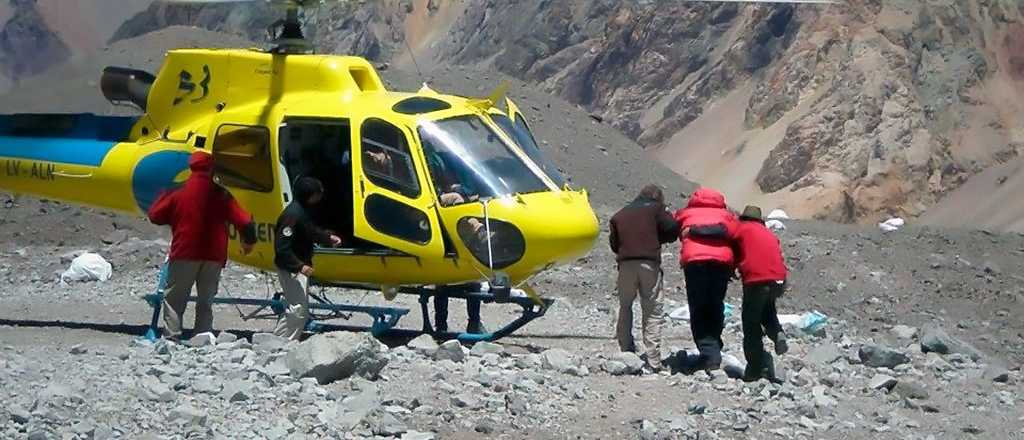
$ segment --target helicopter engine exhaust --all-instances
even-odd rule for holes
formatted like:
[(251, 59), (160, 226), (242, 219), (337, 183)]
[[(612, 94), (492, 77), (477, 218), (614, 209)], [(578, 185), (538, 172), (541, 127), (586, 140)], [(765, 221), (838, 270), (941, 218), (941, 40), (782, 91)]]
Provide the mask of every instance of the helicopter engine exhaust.
[(113, 104), (117, 105), (125, 103), (131, 103), (143, 110), (146, 110), (149, 91), (156, 78), (151, 74), (145, 71), (127, 68), (110, 66), (105, 68), (101, 76), (100, 87), (105, 98)]

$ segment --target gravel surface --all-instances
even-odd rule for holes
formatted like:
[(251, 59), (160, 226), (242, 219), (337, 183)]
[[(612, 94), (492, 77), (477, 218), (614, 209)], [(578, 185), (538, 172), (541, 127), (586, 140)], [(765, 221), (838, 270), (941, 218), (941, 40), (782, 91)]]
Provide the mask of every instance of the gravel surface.
[[(390, 339), (378, 350), (320, 349), (346, 362), (365, 358), (368, 365), (387, 361), (373, 382), (358, 374), (326, 384), (289, 368), (288, 359), (296, 344), (273, 344), (270, 321), (243, 321), (233, 307), (218, 306), (216, 327), (244, 337), (236, 341), (224, 332), (220, 344), (197, 347), (139, 342), (150, 309), (137, 297), (152, 291), (165, 242), (151, 239), (154, 228), (132, 219), (23, 198), (5, 210), (0, 228), (0, 300), (5, 306), (0, 314), (0, 438), (853, 438), (1010, 438), (1024, 433), (1024, 422), (1015, 406), (1020, 392), (1024, 296), (1019, 286), (1024, 236), (910, 227), (888, 234), (869, 228), (791, 221), (781, 236), (792, 272), (792, 291), (781, 301), (780, 314), (817, 310), (830, 317), (823, 333), (814, 336), (790, 327), (791, 351), (775, 360), (787, 379), (784, 384), (742, 383), (721, 372), (671, 375), (638, 374), (630, 359), (614, 353), (613, 258), (603, 245), (575, 264), (545, 272), (535, 282), (541, 293), (558, 299), (550, 313), (499, 344), (468, 346)], [(75, 252), (96, 251), (114, 263), (115, 275), (110, 281), (60, 284), (56, 274)], [(267, 296), (274, 279), (230, 264), (220, 295)], [(673, 262), (677, 246), (666, 247), (666, 314), (684, 305), (682, 274)], [(664, 355), (675, 366), (678, 352), (692, 348), (687, 321), (667, 319)], [(728, 300), (737, 307), (725, 332), (727, 351), (742, 365), (738, 286), (733, 286)], [(484, 321), (492, 329), (514, 318), (513, 306), (485, 306)], [(330, 293), (336, 301), (386, 305), (379, 296), (341, 291)], [(396, 302), (414, 310), (401, 327), (419, 329), (416, 298), (401, 296)], [(72, 233), (45, 222), (71, 214), (85, 230)], [(455, 329), (465, 320), (464, 309), (455, 302), (450, 320)], [(359, 316), (350, 324), (369, 324)]]

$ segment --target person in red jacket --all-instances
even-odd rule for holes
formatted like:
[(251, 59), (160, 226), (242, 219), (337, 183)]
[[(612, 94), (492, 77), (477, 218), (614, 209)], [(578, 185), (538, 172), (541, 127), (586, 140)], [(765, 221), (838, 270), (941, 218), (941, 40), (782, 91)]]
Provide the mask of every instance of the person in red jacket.
[(775, 353), (781, 355), (788, 351), (788, 345), (777, 315), (776, 300), (784, 294), (786, 285), (787, 271), (779, 240), (764, 224), (759, 206), (747, 206), (740, 218), (740, 223), (733, 240), (743, 285), (742, 317), (744, 338), (743, 345), (747, 366), (744, 376), (745, 381), (754, 381), (764, 378), (772, 381), (776, 380), (774, 364), (770, 354), (765, 351), (762, 338), (766, 335), (775, 343)]
[(229, 192), (213, 181), (213, 160), (211, 155), (201, 151), (194, 152), (189, 161), (191, 175), (182, 187), (162, 193), (148, 210), (148, 217), (151, 222), (158, 225), (169, 225), (172, 230), (172, 241), (168, 258), (164, 305), (165, 338), (180, 339), (182, 332), (181, 320), (194, 284), (197, 288), (197, 300), (194, 333), (212, 331), (213, 317), (211, 300), (217, 293), (221, 270), (227, 261), (228, 223), (232, 224), (240, 233), (242, 241), (242, 252), (248, 255), (256, 241), (255, 226), (251, 215), (239, 205)]
[(682, 241), (681, 262), (686, 283), (687, 300), (691, 315), (690, 323), (692, 335), (699, 351), (698, 369), (718, 369), (721, 363), (721, 351), (724, 345), (721, 336), (724, 329), (724, 301), (729, 282), (734, 272), (734, 257), (731, 240), (739, 223), (735, 216), (727, 207), (724, 196), (711, 188), (699, 188), (691, 197), (686, 207), (675, 212), (675, 220), (680, 224)]

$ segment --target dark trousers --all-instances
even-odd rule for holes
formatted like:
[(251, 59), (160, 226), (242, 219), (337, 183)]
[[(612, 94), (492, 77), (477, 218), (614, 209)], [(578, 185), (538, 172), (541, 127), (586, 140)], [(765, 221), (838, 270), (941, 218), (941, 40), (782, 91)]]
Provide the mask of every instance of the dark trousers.
[(733, 269), (729, 266), (714, 262), (697, 262), (684, 265), (683, 269), (686, 282), (687, 300), (691, 317), (690, 322), (693, 338), (701, 355), (702, 361), (709, 366), (719, 365), (721, 361), (721, 351), (724, 345), (721, 336), (724, 329), (724, 300)]
[(776, 306), (777, 299), (784, 291), (784, 284), (773, 282), (745, 285), (743, 289), (742, 320), (744, 353), (748, 367), (748, 371), (758, 373), (768, 366), (766, 362), (771, 356), (764, 350), (763, 338), (766, 334), (772, 341), (777, 341), (782, 331), (782, 327), (779, 321)]
[[(444, 292), (479, 290), (479, 285), (473, 284), (468, 286), (449, 286), (439, 288), (438, 294), (434, 296), (435, 327), (438, 332), (447, 332), (448, 307), (449, 297)], [(478, 299), (466, 299), (468, 320), (467, 332), (472, 333), (479, 333), (481, 325), (481, 319), (480, 315), (481, 301)]]

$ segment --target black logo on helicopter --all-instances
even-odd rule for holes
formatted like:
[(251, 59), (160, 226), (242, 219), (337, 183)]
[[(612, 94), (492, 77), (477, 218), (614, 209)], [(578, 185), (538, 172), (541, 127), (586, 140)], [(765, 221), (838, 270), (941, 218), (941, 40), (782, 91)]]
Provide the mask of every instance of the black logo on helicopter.
[[(179, 74), (179, 87), (178, 85), (179, 95), (173, 100), (173, 105), (178, 105), (186, 99), (196, 94), (197, 84), (193, 82), (193, 77), (191, 73), (186, 70), (182, 70)], [(198, 86), (201, 91), (198, 97), (190, 99), (190, 102), (195, 103), (200, 102), (208, 96), (209, 92), (209, 84), (211, 80), (211, 73), (208, 65), (204, 65), (202, 69), (204, 75), (203, 79), (199, 81)]]

